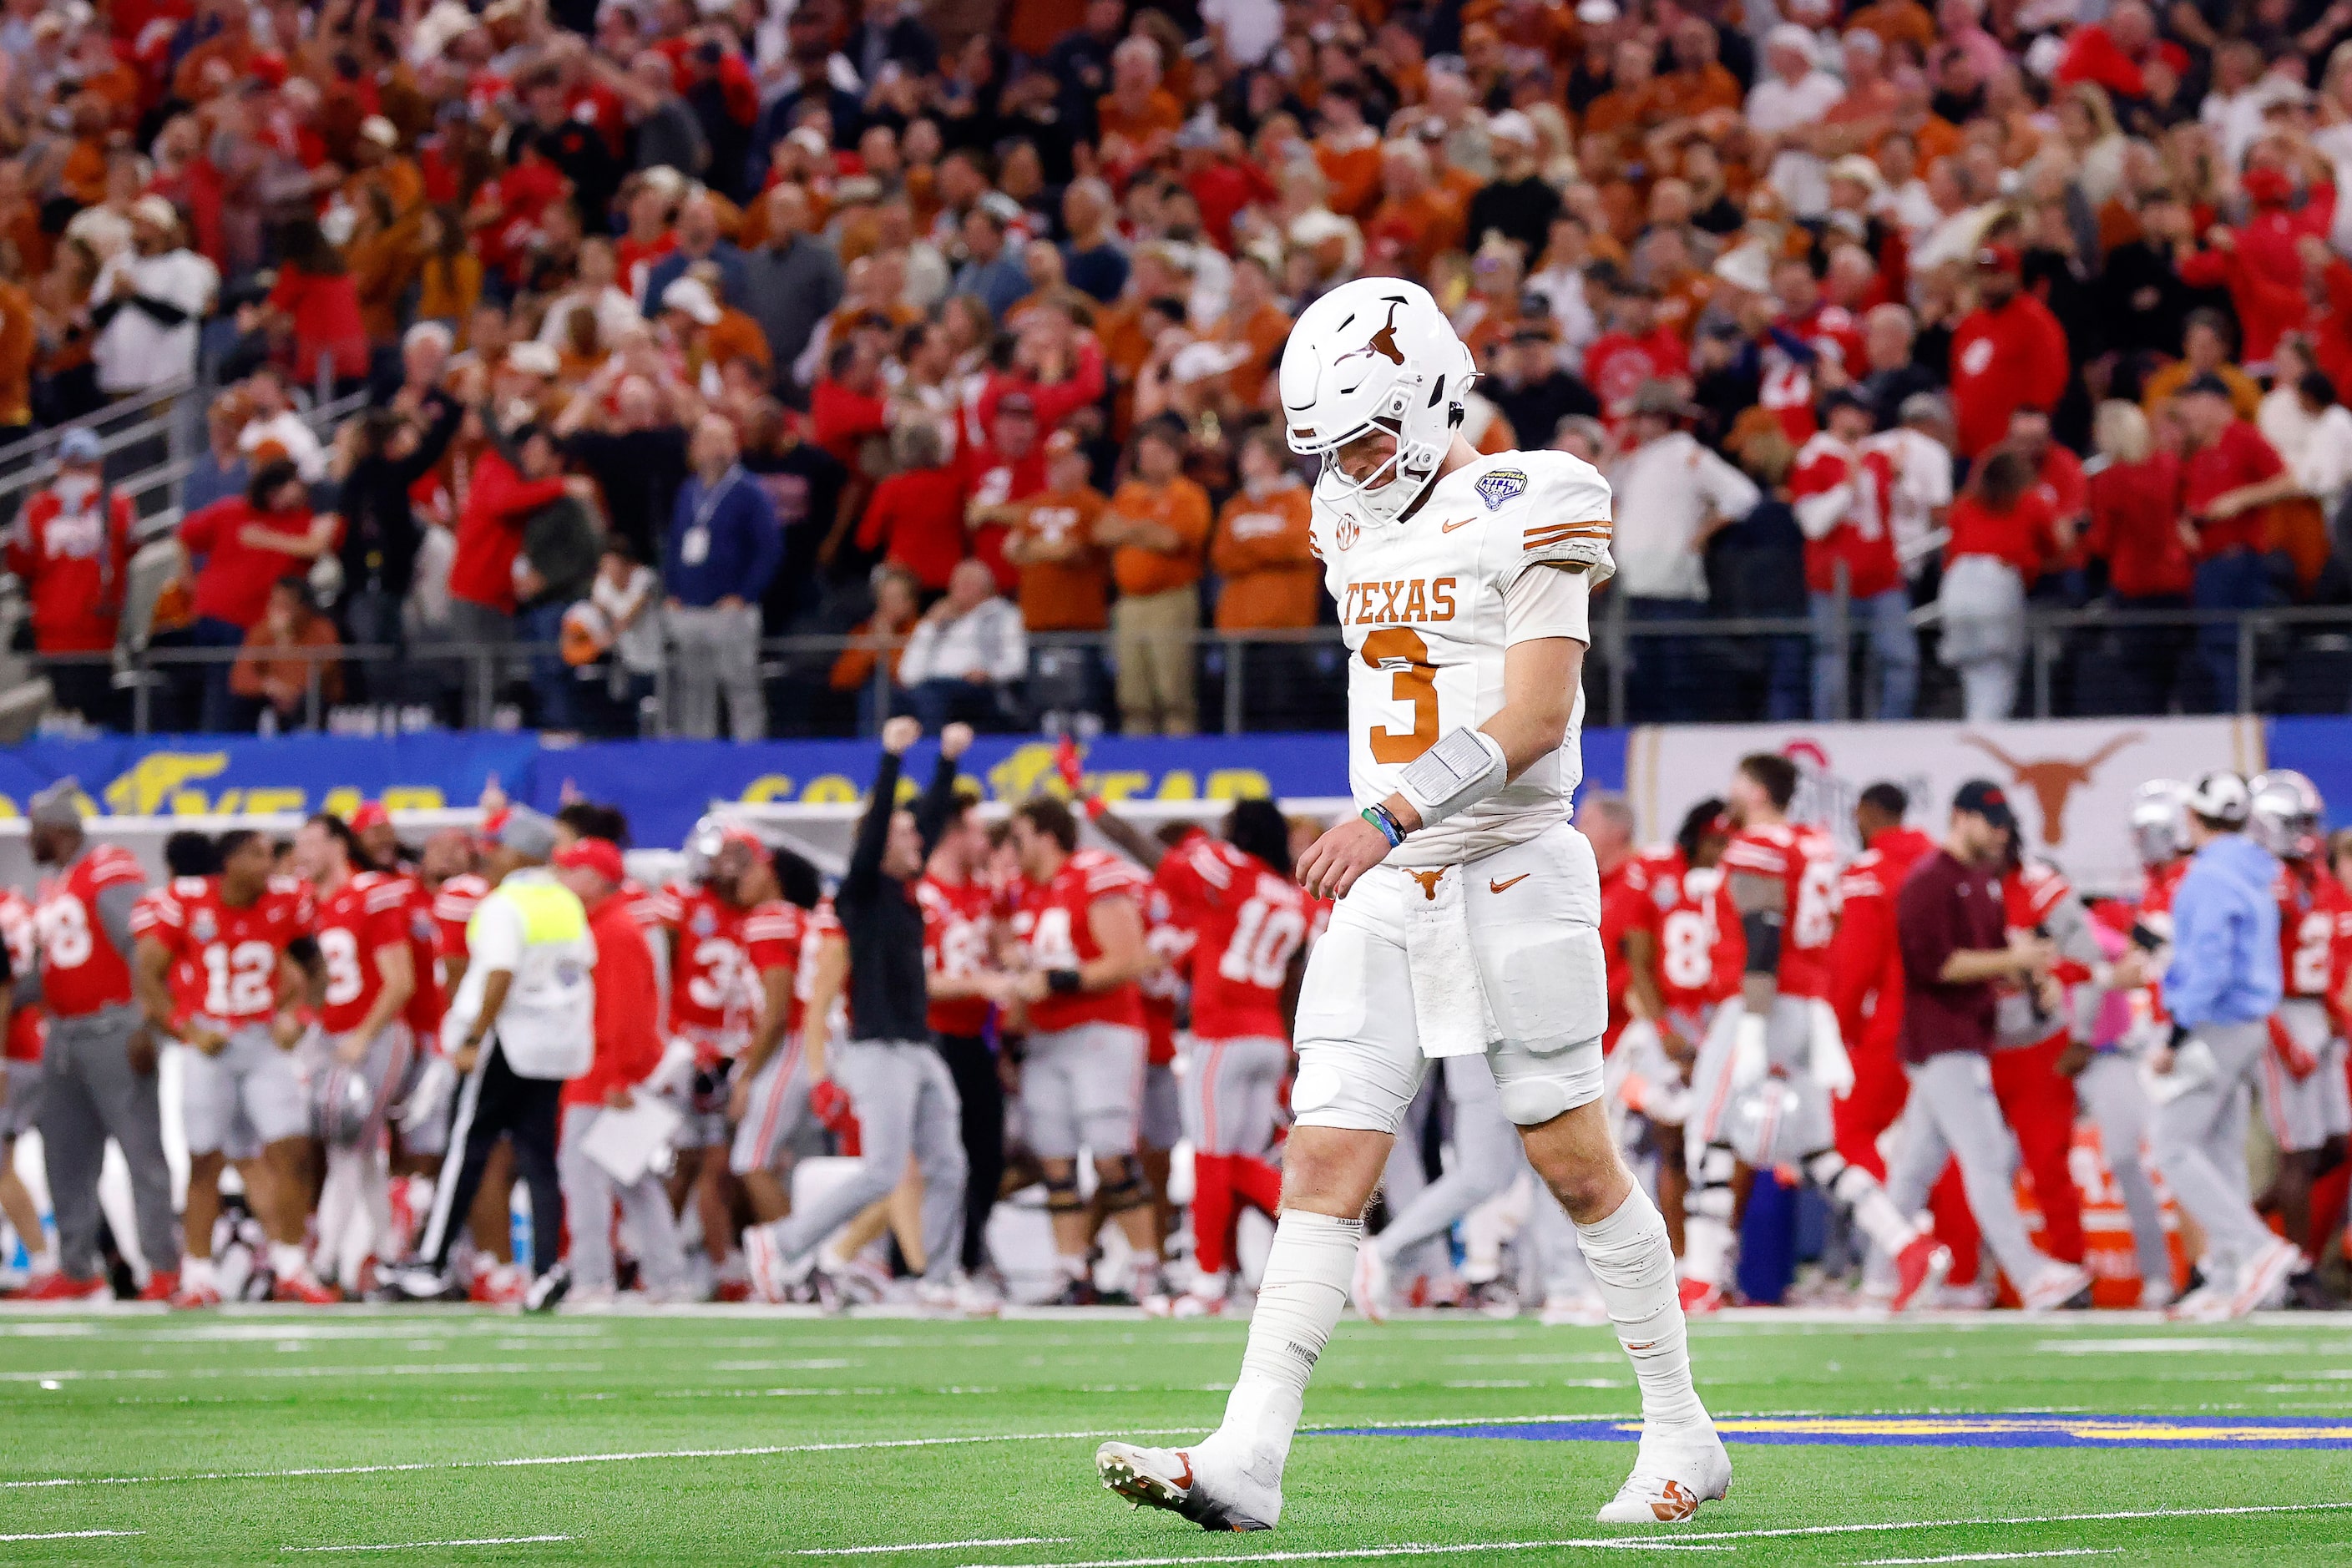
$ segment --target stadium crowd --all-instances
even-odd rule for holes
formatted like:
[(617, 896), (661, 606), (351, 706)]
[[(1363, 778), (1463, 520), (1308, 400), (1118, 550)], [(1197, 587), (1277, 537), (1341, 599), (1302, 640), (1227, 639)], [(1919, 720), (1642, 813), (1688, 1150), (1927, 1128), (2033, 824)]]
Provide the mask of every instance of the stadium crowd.
[[(949, 725), (924, 788), (898, 788), (917, 722), (887, 723), (874, 793), (838, 882), (745, 828), (706, 817), (664, 886), (630, 877), (621, 813), (575, 799), (551, 818), (493, 797), (479, 826), (407, 844), (380, 805), (310, 819), (294, 837), (175, 835), (165, 884), (90, 834), (69, 779), (29, 807), (41, 889), (0, 895), (13, 1000), (0, 1124), (0, 1215), (29, 1255), (28, 1300), (403, 1300), (889, 1301), (980, 1315), (1019, 1302), (1129, 1302), (1183, 1317), (1247, 1306), (1240, 1218), (1277, 1208), (1297, 978), (1332, 910), (1293, 880), (1292, 856), (1327, 826), (1248, 799), (1217, 823), (1143, 832), (1099, 799), (1069, 745), (1053, 785), (992, 819), (958, 773), (971, 728)], [(2324, 836), (2325, 803), (2299, 773), (2150, 783), (2131, 808), (2147, 883), (2134, 897), (2088, 900), (2030, 850), (2000, 789), (1963, 785), (1940, 840), (1893, 784), (1860, 795), (1850, 861), (1824, 826), (1790, 820), (1797, 764), (1754, 754), (1661, 846), (1637, 847), (1624, 801), (1599, 794), (1580, 813), (1601, 871), (1611, 1125), (1666, 1216), (1689, 1311), (1780, 1299), (1831, 1308), (2166, 1306), (2197, 1320), (2336, 1301), (2317, 1269), (2342, 1266), (2352, 1112), (2344, 1021), (2352, 986), (2352, 835)], [(1367, 1318), (1407, 1303), (1605, 1321), (1577, 1240), (1519, 1154), (1486, 1064), (1469, 1056), (1430, 1072), (1394, 1149), (1352, 1294)], [(1815, 1189), (1829, 1221), (1798, 1282), (1742, 1266), (1742, 1237), (1794, 1231), (1791, 1218), (1746, 1223), (1762, 1190)], [(187, 1188), (175, 1211), (156, 1068), (174, 1053)], [(1811, 1044), (1766, 1076), (1741, 1042), (1786, 1008)], [(37, 1128), (56, 1229), (44, 1231), (14, 1141)], [(130, 1204), (102, 1216), (99, 1178), (110, 1139), (128, 1166)], [(2084, 1212), (2101, 1198), (2123, 1212), (2100, 1247)], [(849, 1173), (800, 1181), (803, 1160), (853, 1156)], [(528, 1252), (517, 1252), (515, 1187), (528, 1191)], [(2249, 1120), (2261, 1127), (2268, 1173), (2249, 1169)]]
[[(2336, 524), (2352, 475), (2352, 217), (2336, 205), (2352, 138), (2352, 10), (2323, 0), (2219, 4), (1600, 0), (897, 3), (356, 5), (130, 0), (20, 10), (0, 30), (0, 440), (202, 372), (220, 386), (184, 489), (186, 574), (131, 636), (210, 652), (159, 692), (165, 726), (295, 726), (343, 704), (418, 722), (519, 717), (551, 731), (835, 732), (898, 711), (996, 726), (1186, 734), (1201, 723), (1201, 678), (1233, 679), (1204, 631), (1292, 635), (1250, 651), (1252, 721), (1326, 721), (1303, 632), (1333, 617), (1307, 545), (1307, 493), (1281, 444), (1273, 372), (1296, 311), (1351, 276), (1421, 278), (1448, 308), (1485, 373), (1465, 432), (1484, 449), (1558, 445), (1600, 463), (1618, 487), (1618, 600), (1636, 631), (1632, 720), (2008, 714), (2019, 702), (2029, 607), (2225, 612), (2352, 598)], [(103, 725), (124, 717), (102, 656), (118, 642), (133, 523), (88, 444), (67, 440), (8, 549), (61, 705)], [(2239, 695), (2236, 628), (2138, 619), (2051, 633), (2057, 710), (2226, 709)], [(2266, 705), (2341, 707), (2341, 670), (2323, 636), (2295, 626), (2264, 640)], [(518, 649), (487, 698), (456, 658), (329, 658), (336, 647)], [(368, 405), (321, 437), (299, 414), (309, 398), (359, 388)], [(842, 647), (758, 650), (760, 635), (853, 637)], [(1706, 623), (1759, 616), (1790, 629), (1730, 639)]]

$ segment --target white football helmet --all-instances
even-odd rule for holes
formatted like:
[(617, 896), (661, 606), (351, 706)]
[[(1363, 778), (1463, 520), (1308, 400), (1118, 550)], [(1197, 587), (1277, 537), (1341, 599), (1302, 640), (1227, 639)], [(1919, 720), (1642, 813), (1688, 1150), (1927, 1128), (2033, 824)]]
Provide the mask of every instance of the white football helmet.
[(2190, 790), (2185, 803), (2188, 811), (2201, 818), (2231, 827), (2242, 827), (2251, 813), (2251, 795), (2245, 780), (2233, 772), (2219, 770), (2203, 775)]
[[(1344, 283), (1316, 300), (1302, 313), (1285, 347), (1279, 380), (1287, 444), (1294, 454), (1323, 459), (1316, 493), (1328, 505), (1359, 511), (1366, 521), (1393, 522), (1426, 492), (1465, 414), (1467, 394), (1477, 374), (1474, 359), (1426, 288), (1406, 279), (1368, 277)], [(1342, 447), (1376, 428), (1386, 429), (1398, 440), (1395, 458), (1361, 479), (1349, 479), (1333, 461)]]
[(2146, 782), (2134, 794), (2128, 823), (2137, 852), (2144, 866), (2161, 866), (2189, 852), (2185, 818), (2188, 786), (2179, 781), (2162, 779)]
[(2293, 770), (2273, 770), (2256, 775), (2248, 784), (2251, 799), (2248, 833), (2259, 845), (2284, 860), (2306, 860), (2322, 856), (2326, 841), (2324, 800), (2308, 777)]

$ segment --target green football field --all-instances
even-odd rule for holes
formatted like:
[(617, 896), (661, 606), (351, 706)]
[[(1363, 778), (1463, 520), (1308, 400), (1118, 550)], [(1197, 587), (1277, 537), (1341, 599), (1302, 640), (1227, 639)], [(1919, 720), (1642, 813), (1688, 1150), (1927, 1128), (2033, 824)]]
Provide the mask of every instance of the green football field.
[[(1215, 1422), (1244, 1327), (1070, 1314), (979, 1323), (877, 1316), (824, 1319), (730, 1310), (527, 1319), (475, 1310), (296, 1312), (259, 1309), (194, 1315), (0, 1315), (0, 1562), (758, 1563), (942, 1568), (1354, 1561), (1490, 1565), (1689, 1556), (1750, 1563), (1910, 1563), (2096, 1559), (2119, 1563), (2352, 1563), (2352, 1320), (2315, 1315), (2200, 1330), (2141, 1319), (1914, 1321), (1896, 1326), (1757, 1314), (1694, 1330), (1702, 1390), (1733, 1440), (1733, 1495), (1680, 1531), (1629, 1531), (1590, 1523), (1631, 1464), (1632, 1380), (1609, 1332), (1452, 1316), (1341, 1326), (1319, 1371), (1287, 1476), (1287, 1513), (1277, 1533), (1211, 1537), (1163, 1512), (1131, 1512), (1095, 1483), (1090, 1455), (1103, 1436), (1195, 1436)], [(1418, 1424), (1436, 1429), (1406, 1436), (1338, 1431)]]

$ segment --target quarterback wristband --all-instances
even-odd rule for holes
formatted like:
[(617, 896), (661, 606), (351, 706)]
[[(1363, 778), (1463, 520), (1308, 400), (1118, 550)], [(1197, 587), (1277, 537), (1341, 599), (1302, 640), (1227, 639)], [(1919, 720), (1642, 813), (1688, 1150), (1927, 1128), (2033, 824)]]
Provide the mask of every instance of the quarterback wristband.
[(1431, 826), (1475, 805), (1505, 786), (1508, 777), (1507, 761), (1499, 742), (1483, 731), (1467, 728), (1453, 730), (1402, 770), (1398, 778), (1397, 792), (1414, 807), (1423, 826)]
[(1046, 978), (1049, 992), (1055, 994), (1067, 994), (1078, 992), (1084, 987), (1081, 972), (1074, 968), (1063, 968), (1047, 971)]
[(1381, 832), (1391, 848), (1401, 847), (1407, 836), (1406, 831), (1382, 805), (1376, 804), (1363, 809), (1359, 816)]

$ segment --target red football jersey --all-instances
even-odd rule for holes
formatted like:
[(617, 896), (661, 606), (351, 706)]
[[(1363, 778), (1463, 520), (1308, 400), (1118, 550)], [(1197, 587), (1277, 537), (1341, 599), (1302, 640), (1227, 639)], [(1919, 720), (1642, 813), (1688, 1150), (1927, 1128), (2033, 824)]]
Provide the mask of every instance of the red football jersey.
[[(1090, 911), (1097, 900), (1123, 897), (1141, 907), (1147, 882), (1139, 870), (1126, 860), (1104, 851), (1082, 849), (1069, 857), (1045, 886), (1024, 885), (1012, 930), (1027, 946), (1032, 963), (1039, 970), (1074, 969), (1102, 955), (1091, 930)], [(1038, 1032), (1056, 1032), (1093, 1022), (1142, 1028), (1145, 1023), (1139, 989), (1131, 983), (1101, 992), (1047, 995), (1028, 1007), (1032, 1027)]]
[(1857, 858), (1846, 866), (1840, 879), (1838, 931), (1828, 955), (1830, 998), (1849, 1047), (1895, 1049), (1900, 1030), (1904, 982), (1895, 922), (1895, 900), (1902, 883), (1921, 858), (1936, 849), (1935, 842), (1915, 829), (1898, 827), (1881, 831)]
[[(2136, 922), (2168, 943), (2172, 933), (2171, 906), (2174, 894), (2189, 866), (2190, 858), (2184, 856), (2162, 865), (2145, 869), (2143, 888), (2136, 913)], [(2161, 1021), (2169, 1017), (2162, 1003), (2161, 967), (2152, 966), (2147, 988), (2153, 1016)]]
[(466, 873), (446, 879), (432, 897), (431, 914), (436, 931), (436, 953), (443, 959), (467, 957), (468, 951), (465, 930), (480, 900), (491, 890), (488, 880), (479, 875)]
[(753, 1027), (763, 1002), (764, 977), (770, 970), (782, 969), (793, 977), (793, 1002), (787, 1010), (787, 1048), (794, 1044), (803, 1017), (798, 988), (798, 971), (810, 921), (807, 913), (791, 903), (779, 900), (757, 905), (745, 914), (741, 927), (746, 966), (744, 972)]
[(1676, 1013), (1696, 1013), (1738, 994), (1746, 952), (1745, 932), (1729, 895), (1727, 879), (1718, 867), (1692, 869), (1659, 869), (1651, 877), (1651, 906), (1656, 912), (1655, 931), (1659, 990), (1665, 1007)]
[(2285, 995), (2326, 1000), (2335, 994), (2352, 949), (2352, 897), (2330, 873), (2315, 865), (2299, 868), (2292, 864), (2283, 868), (2279, 881), (2281, 947)]
[(1836, 929), (1839, 871), (1834, 843), (1826, 832), (1813, 826), (1783, 823), (1743, 828), (1734, 836), (1720, 862), (1726, 875), (1749, 875), (1781, 880), (1785, 889), (1781, 944), (1777, 980), (1780, 994), (1810, 999), (1828, 995), (1827, 952)]
[(312, 931), (317, 909), (309, 885), (274, 877), (259, 898), (243, 909), (227, 904), (220, 895), (219, 878), (181, 879), (147, 905), (144, 935), (154, 938), (177, 958), (192, 961), (202, 972), (202, 990), (193, 1011), (229, 1029), (267, 1021), (277, 1009), (278, 964), (291, 941)]
[(705, 889), (677, 887), (669, 890), (677, 902), (676, 948), (671, 1004), (672, 1027), (719, 1035), (743, 1032), (748, 1026), (745, 1005), (747, 961), (743, 942), (747, 911), (729, 903)]
[(409, 943), (408, 888), (405, 879), (371, 871), (350, 877), (336, 889), (319, 898), (316, 915), (317, 943), (327, 978), (319, 1019), (325, 1030), (341, 1035), (360, 1026), (383, 994), (383, 984), (376, 956), (383, 948)]
[[(990, 954), (989, 928), (996, 901), (993, 890), (980, 881), (948, 882), (927, 875), (916, 884), (916, 896), (924, 916), (926, 959), (929, 971), (944, 978), (966, 979), (985, 970)], [(991, 1005), (985, 998), (971, 996), (932, 1001), (927, 1017), (930, 1028), (942, 1035), (973, 1037), (984, 1031)]]
[[(2011, 933), (2029, 933), (2046, 923), (2052, 911), (2072, 895), (2071, 885), (2056, 868), (2045, 862), (2030, 860), (2003, 877), (2000, 883), (2005, 925)], [(2089, 979), (2088, 971), (2078, 963), (2064, 960), (2053, 967), (2053, 973), (2063, 984), (2072, 985)], [(2045, 1020), (2053, 1035), (2067, 1026), (2063, 1016)], [(2004, 992), (2016, 987), (2003, 984)]]
[(434, 913), (434, 899), (415, 877), (404, 873), (382, 873), (402, 885), (403, 919), (414, 974), (414, 991), (402, 1016), (422, 1048), (435, 1044), (447, 1003), (437, 965), (437, 930)]
[(1790, 479), (1790, 496), (1799, 502), (1844, 488), (1850, 499), (1835, 523), (1823, 536), (1807, 541), (1805, 549), (1808, 588), (1818, 595), (1835, 592), (1838, 566), (1845, 567), (1848, 591), (1856, 597), (1871, 597), (1897, 586), (1904, 580), (1891, 529), (1893, 471), (1889, 458), (1881, 451), (1860, 452), (1824, 433), (1813, 436), (1800, 451)]
[(117, 951), (98, 914), (98, 896), (104, 889), (120, 884), (145, 887), (145, 873), (129, 851), (110, 844), (92, 846), (63, 876), (45, 885), (33, 918), (40, 949), (44, 1005), (54, 1016), (79, 1016), (133, 1000), (130, 955)]
[[(0, 940), (5, 942), (13, 973), (22, 978), (34, 973), (36, 939), (33, 905), (14, 889), (0, 890)], [(43, 1010), (37, 1004), (19, 1003), (12, 1010), (0, 1058), (14, 1061), (37, 1061), (41, 1058), (45, 1032)]]
[(1290, 963), (1306, 940), (1311, 914), (1302, 889), (1264, 862), (1224, 841), (1202, 834), (1181, 843), (1160, 861), (1153, 883), (1169, 897), (1173, 922), (1192, 931), (1192, 1032), (1203, 1039), (1285, 1037), (1282, 1005)]
[(1625, 1002), (1631, 967), (1625, 951), (1625, 937), (1631, 930), (1651, 923), (1653, 909), (1649, 900), (1649, 868), (1639, 855), (1633, 855), (1600, 877), (1601, 915), (1599, 932), (1604, 951), (1608, 1013), (1603, 1037), (1604, 1054), (1612, 1050), (1631, 1015)]

